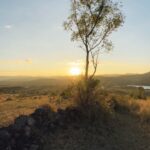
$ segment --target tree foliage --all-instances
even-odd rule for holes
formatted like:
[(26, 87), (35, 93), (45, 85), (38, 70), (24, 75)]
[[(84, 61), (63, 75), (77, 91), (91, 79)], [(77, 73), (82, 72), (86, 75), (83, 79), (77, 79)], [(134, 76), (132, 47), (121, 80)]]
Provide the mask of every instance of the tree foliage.
[[(69, 16), (64, 24), (65, 31), (66, 30), (71, 31), (71, 40), (80, 42), (80, 47), (84, 50), (86, 55), (85, 72), (85, 79), (88, 80), (89, 78), (93, 78), (96, 72), (98, 63), (98, 57), (101, 51), (105, 50), (110, 51), (112, 48), (112, 42), (108, 39), (109, 35), (119, 27), (121, 26), (124, 20), (123, 14), (120, 10), (120, 8), (119, 3), (114, 2), (111, 0), (71, 0), (71, 11)], [(93, 72), (90, 76), (89, 74), (89, 69), (90, 63), (93, 67)]]

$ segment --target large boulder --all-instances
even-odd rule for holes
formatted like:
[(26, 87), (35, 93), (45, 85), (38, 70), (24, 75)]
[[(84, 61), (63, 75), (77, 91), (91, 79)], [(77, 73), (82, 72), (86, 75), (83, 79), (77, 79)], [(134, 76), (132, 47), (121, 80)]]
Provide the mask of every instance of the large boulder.
[(26, 126), (27, 125), (28, 117), (29, 116), (22, 115), (17, 118), (15, 120), (13, 127), (15, 130), (20, 130)]
[(10, 133), (6, 130), (0, 130), (0, 150), (2, 150), (6, 149), (9, 145), (9, 144), (11, 137)]

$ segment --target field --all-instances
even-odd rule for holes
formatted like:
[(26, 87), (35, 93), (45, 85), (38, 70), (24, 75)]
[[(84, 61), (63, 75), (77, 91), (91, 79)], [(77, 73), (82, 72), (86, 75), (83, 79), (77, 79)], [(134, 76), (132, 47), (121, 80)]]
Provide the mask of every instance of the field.
[[(63, 98), (62, 94), (69, 84), (75, 82), (69, 77), (63, 77), (51, 79), (52, 78), (31, 78), (27, 77), (29, 78), (14, 78), (8, 79), (8, 78), (0, 80), (0, 126), (6, 126), (11, 123), (12, 123), (14, 119), (18, 116), (22, 114), (31, 114), (34, 110), (43, 105), (47, 104), (52, 106), (55, 111), (59, 108), (64, 108), (67, 106), (72, 104), (72, 99), (71, 97)], [(114, 85), (115, 80), (116, 82), (116, 77), (102, 77), (102, 84), (100, 84), (101, 88), (101, 93), (103, 96), (103, 93), (108, 93), (107, 96), (110, 97), (114, 95), (118, 97), (120, 103), (123, 103), (123, 105), (129, 105), (129, 103), (135, 105), (139, 108), (137, 112), (136, 113), (141, 115), (142, 119), (145, 115), (146, 117), (150, 115), (150, 100), (149, 102), (150, 91), (148, 90), (145, 91), (144, 94), (146, 96), (146, 100), (141, 100), (142, 98), (141, 97), (138, 101), (139, 92), (137, 88), (127, 87), (125, 84), (121, 85), (121, 83), (116, 83), (116, 85)], [(126, 82), (128, 78), (132, 78), (127, 76), (125, 80), (124, 77), (125, 79), (124, 75), (123, 77), (119, 77), (121, 81), (122, 78), (123, 78)], [(137, 76), (133, 76), (133, 77), (137, 78)], [(106, 87), (105, 89), (103, 88)]]
[[(150, 135), (150, 90), (145, 90), (142, 88), (129, 87), (128, 85), (118, 83), (114, 85), (114, 78), (110, 80), (103, 79), (98, 88), (98, 104), (92, 106), (83, 108), (76, 103), (74, 95), (70, 95), (71, 88), (75, 81), (70, 78), (47, 79), (34, 79), (6, 80), (0, 83), (0, 133), (6, 135), (1, 131), (5, 127), (16, 136), (14, 131), (20, 136), (19, 141), (14, 149), (21, 149), (22, 147), (26, 147), (26, 143), (32, 147), (37, 147), (42, 145), (41, 140), (45, 142), (40, 150), (50, 150), (48, 149), (56, 150), (65, 149), (71, 150), (78, 149), (89, 150), (93, 149), (97, 150), (100, 148), (104, 150), (112, 150), (110, 149), (119, 150), (144, 150), (149, 149)], [(20, 116), (21, 125), (25, 115), (37, 122), (34, 126), (24, 126), (20, 129), (11, 128), (11, 124), (15, 127)], [(33, 144), (31, 140), (25, 142), (22, 133), (29, 134), (31, 135), (27, 138), (35, 139)], [(44, 112), (38, 113), (38, 108), (45, 108)], [(14, 137), (16, 141), (19, 138)], [(28, 129), (32, 128), (32, 132)], [(23, 141), (23, 145), (19, 143)]]
[[(14, 119), (19, 116), (22, 115), (27, 115), (33, 113), (33, 111), (41, 106), (46, 105), (51, 105), (56, 112), (57, 108), (62, 108), (68, 105), (68, 101), (62, 101), (58, 91), (57, 90), (58, 94), (56, 95), (53, 93), (55, 92), (49, 91), (49, 93), (45, 93), (45, 92), (43, 89), (43, 88), (36, 90), (38, 89), (32, 90), (34, 89), (22, 90), (21, 93), (19, 87), (18, 90), (12, 92), (13, 87), (12, 86), (10, 92), (7, 88), (7, 92), (2, 93), (1, 91), (0, 96), (0, 127), (9, 125), (9, 124), (13, 123)], [(3, 89), (2, 87), (1, 90)], [(29, 90), (30, 92), (27, 91)]]

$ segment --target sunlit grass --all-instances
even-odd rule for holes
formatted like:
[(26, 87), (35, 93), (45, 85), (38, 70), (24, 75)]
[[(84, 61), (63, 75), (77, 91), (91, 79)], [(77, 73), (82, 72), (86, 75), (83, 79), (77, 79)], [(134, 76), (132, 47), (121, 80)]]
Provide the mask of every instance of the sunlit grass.
[[(1, 95), (0, 96), (2, 100), (0, 102), (0, 127), (4, 125), (6, 126), (14, 121), (15, 118), (21, 115), (27, 115), (32, 113), (37, 108), (43, 105), (50, 105), (52, 107), (54, 111), (56, 111), (58, 107), (64, 108), (68, 105), (70, 105), (70, 102), (68, 101), (61, 102), (61, 106), (60, 103), (59, 97), (55, 97), (54, 99), (51, 99), (48, 95), (44, 96), (37, 96), (35, 100), (35, 98), (31, 96), (32, 97), (25, 97), (19, 98), (13, 95), (5, 94)], [(8, 96), (11, 97), (11, 100), (8, 101), (6, 100)]]

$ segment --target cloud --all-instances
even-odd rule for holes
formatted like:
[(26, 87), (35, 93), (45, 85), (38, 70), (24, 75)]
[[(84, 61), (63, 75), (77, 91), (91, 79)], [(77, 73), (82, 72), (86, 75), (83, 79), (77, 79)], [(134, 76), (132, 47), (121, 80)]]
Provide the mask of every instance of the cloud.
[(30, 59), (26, 59), (24, 60), (0, 60), (0, 65), (19, 65), (32, 64), (32, 60)]
[(10, 24), (6, 25), (3, 27), (6, 29), (10, 29), (14, 26)]
[(82, 60), (77, 60), (73, 62), (69, 62), (68, 65), (71, 66), (83, 66), (84, 64)]
[(31, 59), (27, 59), (24, 61), (28, 64), (32, 64), (32, 60)]

